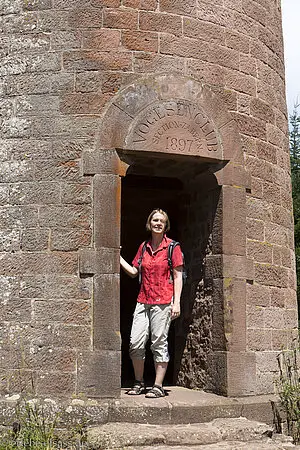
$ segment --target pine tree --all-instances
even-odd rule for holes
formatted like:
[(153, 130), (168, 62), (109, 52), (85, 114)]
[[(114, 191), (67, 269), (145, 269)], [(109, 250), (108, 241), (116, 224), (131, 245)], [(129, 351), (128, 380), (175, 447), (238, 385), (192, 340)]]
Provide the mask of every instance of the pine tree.
[(296, 267), (297, 275), (297, 292), (299, 302), (300, 300), (300, 117), (298, 111), (299, 104), (294, 106), (293, 112), (290, 116), (290, 129), (289, 136), (290, 148), (291, 170), (292, 183), (293, 205), (294, 212), (295, 242)]

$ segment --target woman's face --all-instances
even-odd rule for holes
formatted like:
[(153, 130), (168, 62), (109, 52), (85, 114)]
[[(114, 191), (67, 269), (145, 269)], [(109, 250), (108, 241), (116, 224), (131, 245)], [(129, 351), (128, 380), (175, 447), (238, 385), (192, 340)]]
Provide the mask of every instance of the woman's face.
[(152, 217), (150, 224), (151, 232), (156, 234), (160, 234), (164, 233), (165, 228), (166, 224), (166, 219), (162, 213), (156, 212)]

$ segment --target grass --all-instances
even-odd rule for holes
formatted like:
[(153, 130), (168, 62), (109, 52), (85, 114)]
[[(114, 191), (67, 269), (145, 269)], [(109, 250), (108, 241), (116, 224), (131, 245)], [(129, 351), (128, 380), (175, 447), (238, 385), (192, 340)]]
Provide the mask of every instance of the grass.
[(288, 434), (293, 437), (293, 442), (296, 444), (300, 442), (300, 377), (299, 366), (300, 358), (299, 347), (295, 345), (290, 351), (282, 351), (277, 358), (279, 369), (279, 378), (277, 381), (277, 390), (280, 398), (281, 404), (286, 416), (287, 428)]
[(89, 448), (86, 439), (86, 421), (83, 421), (67, 431), (58, 429), (58, 423), (59, 415), (46, 411), (44, 407), (29, 401), (23, 400), (16, 406), (15, 413), (15, 419), (10, 428), (3, 431), (0, 437), (0, 450), (19, 450), (23, 449), (40, 450), (54, 450), (58, 449), (71, 450), (85, 450)]

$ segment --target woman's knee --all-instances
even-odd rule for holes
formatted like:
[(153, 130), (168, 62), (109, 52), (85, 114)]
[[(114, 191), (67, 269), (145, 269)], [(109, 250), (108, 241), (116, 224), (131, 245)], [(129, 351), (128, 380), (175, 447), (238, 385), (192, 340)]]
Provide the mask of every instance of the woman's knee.
[(130, 358), (133, 359), (137, 359), (144, 360), (145, 358), (145, 348), (144, 346), (140, 346), (130, 345), (129, 352)]

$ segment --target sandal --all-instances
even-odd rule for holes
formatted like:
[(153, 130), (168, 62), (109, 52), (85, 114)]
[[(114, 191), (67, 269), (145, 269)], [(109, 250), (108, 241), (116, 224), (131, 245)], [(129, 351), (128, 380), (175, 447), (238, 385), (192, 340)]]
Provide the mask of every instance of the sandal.
[(147, 398), (158, 398), (163, 397), (165, 396), (165, 392), (162, 386), (160, 386), (155, 384), (147, 393), (145, 396)]
[(128, 391), (127, 392), (128, 395), (140, 395), (144, 393), (145, 391), (145, 383), (142, 381), (135, 380), (133, 387)]

